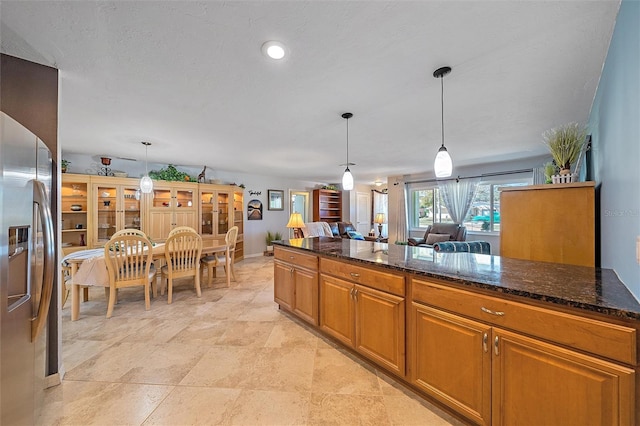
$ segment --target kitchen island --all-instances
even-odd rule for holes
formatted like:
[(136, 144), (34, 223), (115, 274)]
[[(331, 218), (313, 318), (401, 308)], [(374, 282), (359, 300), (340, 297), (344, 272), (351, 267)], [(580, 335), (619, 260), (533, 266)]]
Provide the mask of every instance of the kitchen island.
[(640, 305), (611, 270), (522, 260), (466, 253), (438, 253), (429, 248), (404, 246), (354, 240), (320, 237), (276, 242), (274, 268), (274, 298), (280, 307), (305, 321), (403, 382), (423, 396), (438, 402), (472, 423), (492, 425), (529, 424), (571, 424), (634, 425), (640, 418), (637, 400), (640, 393), (637, 334), (640, 327)]

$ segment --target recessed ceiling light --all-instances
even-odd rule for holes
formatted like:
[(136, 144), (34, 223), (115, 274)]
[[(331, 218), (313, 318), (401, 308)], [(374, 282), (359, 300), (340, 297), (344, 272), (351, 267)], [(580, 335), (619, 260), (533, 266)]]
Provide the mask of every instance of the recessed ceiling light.
[(283, 59), (288, 51), (282, 42), (276, 41), (266, 41), (262, 46), (262, 51), (264, 55), (272, 59), (279, 60)]

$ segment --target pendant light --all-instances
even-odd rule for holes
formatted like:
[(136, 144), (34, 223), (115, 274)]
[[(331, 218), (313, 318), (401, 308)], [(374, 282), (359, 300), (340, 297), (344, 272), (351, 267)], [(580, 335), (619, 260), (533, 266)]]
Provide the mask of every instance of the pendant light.
[(444, 109), (443, 80), (444, 76), (451, 72), (451, 67), (442, 67), (434, 71), (433, 76), (436, 78), (440, 78), (441, 82), (441, 118), (442, 140), (442, 144), (435, 158), (434, 167), (435, 174), (437, 178), (443, 178), (451, 176), (452, 172), (452, 160), (444, 144)]
[(141, 178), (140, 183), (140, 189), (142, 193), (151, 193), (153, 189), (153, 183), (152, 179), (148, 176), (148, 147), (152, 144), (149, 142), (143, 141), (142, 144), (145, 145), (145, 175)]
[(341, 115), (347, 122), (346, 154), (346, 168), (343, 175), (342, 180), (342, 184), (343, 190), (348, 191), (353, 189), (354, 185), (354, 180), (349, 168), (350, 165), (355, 165), (355, 163), (350, 163), (348, 155), (349, 155), (349, 148), (348, 144), (349, 140), (349, 133), (348, 120), (354, 115), (348, 112)]

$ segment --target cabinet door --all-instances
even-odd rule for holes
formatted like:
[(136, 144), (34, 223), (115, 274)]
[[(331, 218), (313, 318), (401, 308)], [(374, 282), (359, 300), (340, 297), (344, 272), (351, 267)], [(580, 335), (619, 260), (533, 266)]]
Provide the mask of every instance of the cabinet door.
[(635, 374), (631, 369), (502, 330), (494, 329), (494, 355), (492, 367), (493, 401), (493, 425), (533, 424), (540, 425), (626, 425), (637, 424), (634, 418), (634, 398)]
[(491, 327), (487, 325), (413, 302), (412, 307), (413, 334), (412, 341), (413, 346), (411, 382), (430, 395), (481, 425), (489, 425), (491, 420)]
[(352, 291), (354, 291), (354, 285), (346, 281), (341, 280), (325, 275), (320, 275), (320, 328), (337, 339), (352, 347), (354, 346), (355, 340), (354, 334), (355, 330), (354, 324), (355, 314), (354, 302), (352, 298)]
[(189, 209), (187, 210), (177, 209), (174, 216), (174, 220), (173, 224), (172, 229), (178, 226), (188, 226), (192, 228), (197, 229), (197, 224), (196, 226), (197, 218), (197, 212)]
[(405, 376), (405, 303), (404, 298), (358, 285), (355, 287), (356, 313), (356, 349), (371, 359), (402, 376)]
[(142, 229), (141, 202), (141, 194), (138, 187), (132, 185), (130, 186), (122, 186), (121, 190), (122, 198), (118, 201), (121, 208), (120, 212), (122, 216), (121, 227), (120, 225), (119, 229), (129, 228), (127, 229)]
[(151, 209), (149, 212), (149, 224), (146, 233), (151, 240), (155, 242), (165, 241), (172, 227), (173, 212), (167, 208), (166, 210), (158, 209)]
[(234, 220), (232, 219), (230, 213), (230, 208), (233, 208), (230, 202), (232, 200), (230, 192), (217, 191), (215, 199), (216, 204), (215, 209), (217, 213), (216, 217), (217, 227), (217, 235), (221, 237), (225, 236), (230, 227), (229, 222)]
[(293, 311), (295, 301), (294, 298), (294, 279), (293, 268), (292, 266), (278, 261), (274, 261), (274, 301), (278, 303), (281, 307), (285, 307), (288, 310)]
[(99, 184), (93, 184), (93, 209), (94, 215), (93, 228), (91, 231), (93, 236), (92, 240), (94, 245), (100, 247), (104, 245), (118, 229), (120, 219), (117, 211), (122, 207), (119, 205), (118, 188), (116, 185)]
[(199, 207), (200, 205), (200, 213), (199, 224), (200, 234), (204, 237), (210, 237), (214, 236), (215, 221), (214, 216), (214, 206), (213, 202), (214, 192), (212, 191), (200, 190), (199, 196), (200, 200)]
[(318, 273), (313, 271), (308, 271), (296, 268), (293, 273), (294, 279), (294, 312), (303, 319), (314, 325), (318, 325)]

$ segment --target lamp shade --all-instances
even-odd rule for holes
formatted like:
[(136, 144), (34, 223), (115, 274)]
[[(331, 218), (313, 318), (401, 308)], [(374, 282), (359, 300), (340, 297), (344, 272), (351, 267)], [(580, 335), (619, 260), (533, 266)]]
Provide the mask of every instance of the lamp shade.
[(381, 224), (385, 223), (386, 219), (385, 214), (383, 213), (377, 213), (375, 216), (374, 222), (380, 224)]
[(441, 146), (436, 156), (434, 164), (434, 169), (436, 177), (441, 178), (447, 177), (451, 176), (452, 172), (452, 160), (447, 150), (444, 146)]
[(146, 175), (141, 178), (140, 183), (140, 189), (142, 193), (151, 193), (153, 189), (153, 182), (151, 178), (147, 175)]
[(286, 226), (288, 228), (304, 228), (305, 226), (303, 219), (301, 214), (299, 213), (293, 212), (295, 213), (292, 213)]
[(354, 185), (354, 181), (353, 176), (350, 171), (348, 167), (347, 167), (343, 175), (342, 180), (342, 184), (343, 190), (348, 191), (353, 189)]

